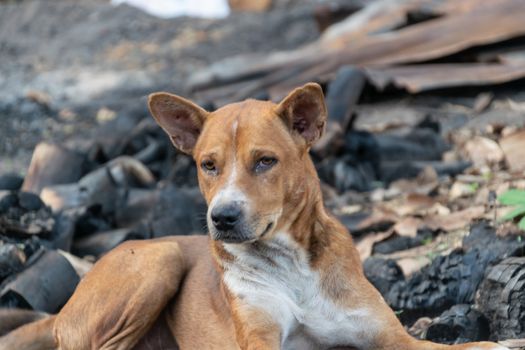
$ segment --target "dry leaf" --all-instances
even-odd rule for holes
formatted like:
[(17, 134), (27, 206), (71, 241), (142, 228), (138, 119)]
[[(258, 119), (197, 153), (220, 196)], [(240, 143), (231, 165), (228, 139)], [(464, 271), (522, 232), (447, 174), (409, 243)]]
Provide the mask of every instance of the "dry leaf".
[(414, 337), (419, 338), (424, 334), (426, 333), (428, 329), (432, 322), (432, 319), (428, 317), (423, 317), (419, 319), (408, 329), (408, 333), (412, 335)]
[(452, 185), (452, 186), (449, 192), (449, 199), (452, 200), (473, 195), (475, 192), (473, 189), (473, 185), (457, 181)]
[(428, 166), (423, 169), (415, 179), (401, 179), (393, 182), (390, 187), (392, 189), (396, 189), (402, 193), (411, 193), (416, 192), (420, 194), (428, 194), (435, 190), (439, 185), (439, 179), (437, 174), (434, 168)]
[(359, 223), (358, 230), (364, 230), (374, 226), (382, 226), (389, 223), (391, 224), (395, 223), (399, 219), (397, 215), (385, 208), (381, 208), (377, 207), (373, 211), (371, 215)]
[(472, 161), (476, 167), (483, 167), (483, 166), (496, 164), (500, 162), (504, 159), (504, 155), (498, 143), (488, 138), (478, 136), (470, 140), (465, 144), (464, 149), (467, 155), (468, 159)]
[(430, 258), (426, 256), (421, 256), (417, 257), (409, 257), (400, 259), (395, 262), (399, 265), (405, 276), (410, 276), (414, 273), (421, 270), (425, 266), (429, 265), (431, 262)]
[(507, 164), (510, 169), (514, 171), (521, 171), (525, 170), (525, 159), (524, 155), (525, 145), (525, 129), (520, 131), (512, 134), (501, 139), (500, 142), (501, 149), (502, 149), (506, 159)]
[(397, 234), (401, 236), (416, 237), (418, 229), (421, 227), (423, 223), (421, 219), (413, 217), (406, 217), (397, 222), (393, 227), (393, 229)]
[(454, 212), (448, 215), (440, 215), (430, 216), (424, 219), (424, 225), (432, 230), (436, 230), (440, 229), (445, 231), (449, 231), (458, 230), (465, 227), (470, 224), (472, 220), (480, 218), (484, 216), (485, 210), (485, 206), (475, 206), (456, 212)]
[(436, 200), (433, 198), (424, 194), (414, 193), (409, 193), (404, 199), (401, 203), (395, 203), (395, 207), (392, 208), (393, 211), (400, 216), (413, 215), (420, 214), (425, 212), (429, 209), (435, 204), (436, 204)]
[(392, 229), (385, 232), (375, 233), (367, 235), (361, 239), (356, 243), (356, 249), (357, 249), (362, 262), (363, 261), (368, 258), (371, 254), (375, 243), (380, 242), (388, 238), (394, 234)]

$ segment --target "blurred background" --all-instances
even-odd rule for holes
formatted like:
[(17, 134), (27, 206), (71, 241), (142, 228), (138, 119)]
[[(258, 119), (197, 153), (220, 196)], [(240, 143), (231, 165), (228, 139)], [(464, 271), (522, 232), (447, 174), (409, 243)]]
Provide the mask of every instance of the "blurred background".
[(324, 88), (329, 115), (326, 133), (311, 152), (321, 179), (326, 206), (351, 232), (364, 264), (365, 272), (414, 336), (447, 343), (493, 339), (513, 348), (525, 348), (525, 76), (525, 1), (516, 0), (251, 0), (0, 0), (0, 305), (55, 313), (65, 304), (79, 281), (101, 255), (126, 240), (205, 233), (205, 204), (198, 189), (193, 159), (176, 151), (147, 112), (146, 96), (161, 89), (187, 97), (209, 110), (247, 98), (280, 100), (293, 88), (314, 80)]
[(187, 0), (151, 1), (58, 1), (0, 1), (0, 88), (1, 92), (0, 113), (0, 171), (25, 172), (34, 146), (41, 140), (62, 140), (68, 137), (89, 137), (91, 129), (126, 109), (144, 107), (144, 96), (153, 91), (166, 90), (181, 94), (187, 91), (187, 78), (218, 60), (244, 53), (267, 53), (273, 50), (292, 49), (318, 38), (319, 32), (314, 17), (315, 2), (311, 1), (284, 0), (268, 1), (232, 1), (233, 9), (226, 0), (191, 1)]

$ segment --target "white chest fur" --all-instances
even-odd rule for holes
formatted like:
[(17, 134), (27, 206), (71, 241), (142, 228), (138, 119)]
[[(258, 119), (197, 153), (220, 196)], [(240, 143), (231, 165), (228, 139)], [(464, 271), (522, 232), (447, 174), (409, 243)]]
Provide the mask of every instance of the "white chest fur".
[(334, 346), (353, 345), (359, 347), (366, 345), (366, 336), (375, 327), (370, 322), (370, 315), (367, 309), (358, 309), (348, 310), (338, 306), (323, 293), (318, 273), (310, 268), (307, 254), (285, 233), (279, 233), (271, 242), (235, 245), (225, 244), (226, 250), (234, 256), (234, 262), (225, 266), (224, 280), (230, 291), (251, 306), (264, 310), (280, 325), (282, 333), (282, 349), (324, 349)]

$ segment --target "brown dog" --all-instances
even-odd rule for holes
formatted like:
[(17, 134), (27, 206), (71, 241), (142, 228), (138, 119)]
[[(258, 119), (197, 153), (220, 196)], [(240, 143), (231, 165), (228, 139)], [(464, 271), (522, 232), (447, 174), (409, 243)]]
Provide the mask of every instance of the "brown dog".
[[(279, 104), (252, 100), (226, 106), (211, 113), (180, 97), (164, 93), (150, 95), (149, 104), (153, 116), (179, 149), (193, 155), (199, 169), (199, 184), (209, 206), (207, 217), (210, 237), (176, 237), (125, 243), (102, 258), (82, 281), (71, 299), (58, 315), (21, 327), (0, 340), (0, 349), (176, 349), (174, 338), (181, 349), (311, 349), (352, 348), (371, 350), (420, 350), (443, 349), (458, 350), (507, 349), (494, 343), (475, 343), (450, 346), (415, 340), (409, 336), (379, 293), (364, 277), (360, 260), (347, 230), (326, 212), (322, 200), (319, 180), (308, 152), (310, 147), (322, 134), (326, 119), (326, 110), (321, 89), (317, 84), (308, 84), (295, 90)], [(23, 340), (31, 334), (33, 344)]]

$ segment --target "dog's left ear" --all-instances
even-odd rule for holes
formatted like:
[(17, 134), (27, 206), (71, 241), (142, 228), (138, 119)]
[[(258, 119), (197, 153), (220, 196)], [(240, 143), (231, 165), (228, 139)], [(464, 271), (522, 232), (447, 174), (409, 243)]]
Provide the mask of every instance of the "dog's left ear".
[(304, 138), (308, 147), (315, 143), (323, 134), (327, 116), (327, 111), (322, 90), (318, 84), (314, 83), (309, 83), (294, 90), (286, 97), (285, 97), (277, 107), (276, 112), (290, 129)]
[(163, 92), (149, 94), (148, 104), (151, 114), (157, 122), (169, 136), (175, 146), (180, 150), (188, 154), (192, 154), (195, 145), (202, 129), (207, 116), (209, 113), (194, 103), (184, 98), (171, 94)]

